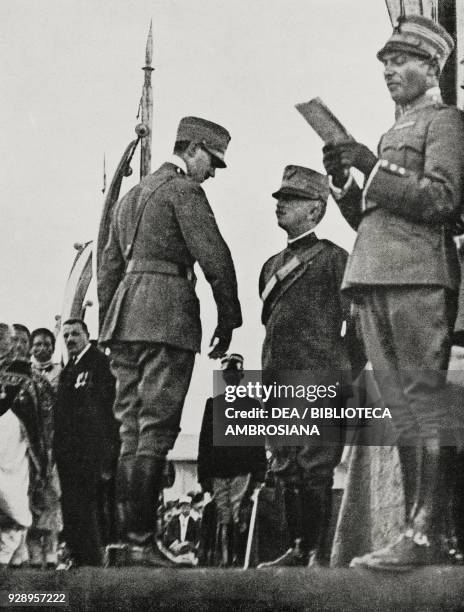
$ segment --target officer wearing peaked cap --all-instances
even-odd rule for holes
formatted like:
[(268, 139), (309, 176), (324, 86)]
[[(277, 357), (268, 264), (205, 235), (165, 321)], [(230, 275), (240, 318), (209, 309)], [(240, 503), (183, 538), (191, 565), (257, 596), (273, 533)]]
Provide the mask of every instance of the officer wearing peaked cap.
[[(348, 253), (328, 240), (319, 240), (313, 230), (325, 214), (329, 190), (327, 177), (305, 167), (290, 165), (285, 168), (280, 189), (272, 195), (277, 201), (276, 212), (278, 224), (289, 235), (286, 248), (269, 259), (263, 266), (259, 281), (259, 290), (263, 303), (262, 320), (266, 331), (262, 352), (263, 379), (266, 383), (295, 384), (291, 376), (303, 370), (309, 376), (349, 370), (350, 366), (346, 336), (342, 337), (343, 322), (349, 319), (349, 300), (341, 296), (340, 289)], [(343, 431), (337, 429), (338, 439), (329, 446), (320, 444), (320, 439), (308, 438), (298, 446), (281, 446), (278, 441), (272, 441), (273, 460), (272, 469), (283, 486), (285, 511), (291, 544), (291, 548), (275, 561), (263, 563), (261, 567), (306, 565), (310, 561), (325, 562), (327, 528), (330, 516), (333, 471), (340, 459), (344, 440)]]
[(99, 269), (100, 341), (111, 347), (112, 370), (118, 382), (114, 411), (120, 423), (121, 451), (118, 469), (119, 507), (132, 562), (164, 564), (156, 550), (152, 548), (155, 502), (159, 496), (166, 454), (173, 446), (178, 434), (184, 400), (189, 386), (196, 352), (200, 351), (201, 327), (193, 266), (197, 261), (212, 289), (218, 312), (217, 326), (212, 339), (210, 357), (219, 358), (225, 353), (231, 340), (233, 329), (240, 326), (242, 321), (234, 267), (229, 249), (222, 237), (201, 185), (207, 178), (215, 176), (215, 170), (226, 166), (224, 157), (230, 138), (228, 131), (221, 126), (201, 118), (185, 117), (179, 123), (173, 157), (152, 174), (146, 177), (118, 203), (113, 214), (110, 234)]
[[(398, 542), (353, 561), (354, 565), (397, 570), (439, 561), (438, 543), (444, 531), (437, 518), (444, 515), (443, 503), (451, 492), (443, 490), (444, 474), (454, 471), (440, 446), (446, 433), (444, 427), (450, 403), (447, 398), (446, 372), (450, 354), (450, 336), (455, 318), (459, 268), (452, 233), (459, 220), (464, 176), (464, 130), (459, 111), (442, 103), (439, 86), (439, 75), (454, 45), (452, 39), (442, 26), (422, 16), (415, 15), (402, 19), (376, 57), (384, 64), (384, 76), (391, 96), (397, 106), (395, 124), (380, 140), (377, 157), (363, 145), (354, 141), (325, 145), (324, 163), (342, 214), (359, 234), (347, 265), (343, 288), (354, 296), (358, 305), (363, 338), (384, 402), (391, 410), (396, 431), (405, 493), (407, 521), (406, 529)], [(364, 188), (360, 189), (348, 173), (352, 166), (365, 175)]]

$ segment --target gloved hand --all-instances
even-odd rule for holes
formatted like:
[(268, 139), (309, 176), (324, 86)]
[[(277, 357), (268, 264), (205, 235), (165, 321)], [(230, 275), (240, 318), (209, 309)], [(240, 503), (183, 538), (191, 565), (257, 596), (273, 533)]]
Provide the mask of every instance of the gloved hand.
[(326, 173), (332, 177), (332, 182), (335, 187), (342, 188), (346, 183), (349, 173), (349, 166), (343, 166), (340, 151), (337, 149), (335, 144), (331, 143), (324, 146), (322, 150), (323, 152), (323, 163), (326, 170)]
[(219, 330), (217, 327), (212, 338), (209, 346), (213, 348), (208, 355), (212, 359), (217, 359), (223, 357), (226, 353), (229, 347), (232, 337), (232, 330)]
[(333, 159), (337, 159), (337, 153), (339, 166), (346, 168), (354, 167), (360, 171), (366, 176), (370, 174), (379, 159), (364, 145), (353, 140), (349, 140), (330, 145), (330, 153)]

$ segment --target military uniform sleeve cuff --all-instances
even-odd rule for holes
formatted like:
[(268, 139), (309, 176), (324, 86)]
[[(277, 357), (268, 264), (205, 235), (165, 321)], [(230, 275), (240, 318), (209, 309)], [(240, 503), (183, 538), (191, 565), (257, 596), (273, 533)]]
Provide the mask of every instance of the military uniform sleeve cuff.
[(353, 182), (353, 176), (350, 171), (349, 177), (342, 188), (340, 188), (334, 185), (332, 180), (332, 176), (329, 175), (329, 186), (333, 197), (337, 201), (343, 198), (346, 194), (351, 186)]

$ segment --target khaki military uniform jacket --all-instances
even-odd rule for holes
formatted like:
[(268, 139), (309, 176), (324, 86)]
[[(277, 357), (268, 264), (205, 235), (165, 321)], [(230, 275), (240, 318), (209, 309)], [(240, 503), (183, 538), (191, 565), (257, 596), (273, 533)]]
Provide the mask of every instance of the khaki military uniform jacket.
[(379, 161), (367, 180), (363, 191), (353, 182), (338, 202), (341, 212), (358, 234), (354, 248), (349, 258), (342, 288), (351, 289), (368, 285), (434, 285), (456, 290), (459, 283), (459, 267), (451, 229), (460, 212), (464, 175), (464, 127), (459, 111), (425, 95), (402, 113), (393, 126), (381, 139), (378, 149)]
[[(218, 312), (218, 330), (230, 330), (240, 326), (242, 322), (235, 271), (230, 252), (221, 235), (203, 189), (174, 164), (166, 162), (154, 173), (146, 177), (118, 203), (114, 212), (108, 242), (104, 250), (98, 274), (98, 292), (100, 308), (100, 340), (105, 343), (138, 341), (168, 344), (183, 349), (199, 352), (201, 339), (199, 304), (192, 279), (181, 274), (161, 273), (155, 271), (159, 266), (150, 266), (150, 260), (171, 262), (187, 270), (197, 261), (212, 289)], [(127, 247), (132, 241), (138, 210), (148, 196), (147, 204), (143, 213), (131, 256), (138, 272), (127, 270)]]

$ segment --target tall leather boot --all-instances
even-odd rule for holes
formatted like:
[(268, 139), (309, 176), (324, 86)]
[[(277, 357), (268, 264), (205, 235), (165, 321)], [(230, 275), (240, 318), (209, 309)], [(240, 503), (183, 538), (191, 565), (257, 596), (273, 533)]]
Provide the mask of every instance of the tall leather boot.
[(405, 504), (405, 513), (406, 523), (408, 525), (415, 499), (415, 495), (419, 485), (418, 480), (420, 471), (421, 455), (421, 449), (417, 444), (403, 445), (398, 445), (398, 451), (401, 469), (403, 484)]
[(259, 564), (257, 569), (262, 569), (276, 567), (292, 567), (305, 566), (308, 561), (308, 548), (306, 540), (306, 535), (303, 526), (303, 521), (307, 519), (303, 515), (303, 492), (301, 488), (296, 488), (285, 487), (283, 492), (285, 511), (290, 539), (292, 546), (283, 555), (272, 561)]
[(119, 457), (116, 476), (116, 504), (115, 508), (116, 518), (116, 526), (118, 542), (109, 544), (105, 549), (104, 564), (105, 567), (118, 567), (128, 565), (128, 541), (127, 534), (129, 526), (130, 511), (130, 507), (132, 503), (132, 492), (131, 490), (136, 459), (134, 455), (125, 455)]
[(457, 510), (456, 504), (457, 498), (456, 493), (457, 475), (457, 450), (455, 446), (447, 446), (441, 448), (442, 475), (444, 479), (440, 514), (442, 518), (441, 543), (441, 554), (443, 562), (447, 564), (460, 565), (464, 564), (464, 555), (458, 541), (457, 530), (457, 520), (459, 516)]
[(409, 526), (396, 542), (382, 549), (355, 559), (350, 563), (352, 567), (366, 567), (372, 569), (399, 571), (409, 570), (419, 566), (424, 566), (439, 562), (439, 534), (441, 530), (443, 508), (442, 503), (444, 496), (443, 486), (444, 482), (443, 465), (438, 437), (424, 440), (423, 444), (419, 483), (416, 489), (416, 494), (409, 521)]
[(175, 562), (170, 559), (168, 550), (160, 551), (156, 538), (156, 511), (158, 503), (159, 494), (162, 488), (162, 480), (165, 460), (157, 457), (145, 456), (138, 456), (134, 467), (132, 484), (131, 488), (133, 499), (128, 507), (129, 514), (127, 539), (129, 543), (129, 555), (128, 564), (161, 567), (175, 567)]
[(309, 551), (309, 556), (308, 567), (313, 567), (327, 566), (329, 561), (330, 553), (328, 549), (328, 539), (330, 524), (332, 513), (332, 485), (319, 489), (311, 489), (305, 492), (307, 500), (305, 504), (307, 520), (307, 539)]
[(136, 462), (136, 457), (132, 455), (128, 455), (119, 457), (116, 478), (116, 507), (117, 531), (119, 540), (124, 542), (127, 541), (127, 536), (129, 515), (130, 511), (129, 506), (132, 501), (132, 493), (131, 489), (132, 485), (134, 470)]
[(229, 524), (220, 524), (220, 534), (221, 554), (221, 558), (220, 567), (225, 567), (223, 568), (229, 567), (229, 543), (230, 545), (229, 536)]
[(232, 541), (232, 566), (237, 567), (243, 566), (244, 558), (244, 534), (246, 531), (246, 526), (239, 522), (237, 523), (233, 522)]

